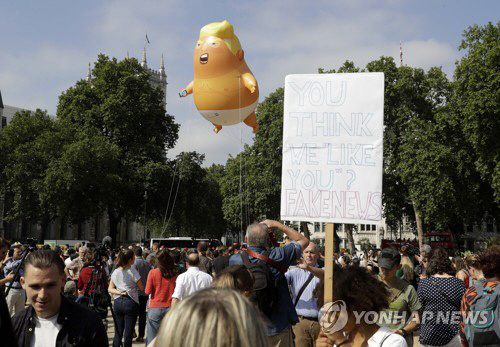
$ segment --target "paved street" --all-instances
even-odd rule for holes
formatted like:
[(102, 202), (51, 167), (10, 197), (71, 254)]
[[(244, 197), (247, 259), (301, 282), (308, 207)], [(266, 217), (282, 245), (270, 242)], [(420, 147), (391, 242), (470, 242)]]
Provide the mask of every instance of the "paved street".
[[(112, 346), (113, 342), (114, 334), (115, 331), (113, 319), (111, 313), (111, 312), (108, 308), (108, 314), (107, 318), (108, 326), (107, 332), (108, 336), (109, 346)], [(145, 342), (136, 342), (134, 338), (133, 342), (133, 346), (145, 346)], [(137, 334), (138, 328), (138, 323), (136, 323), (136, 328), (135, 330)]]

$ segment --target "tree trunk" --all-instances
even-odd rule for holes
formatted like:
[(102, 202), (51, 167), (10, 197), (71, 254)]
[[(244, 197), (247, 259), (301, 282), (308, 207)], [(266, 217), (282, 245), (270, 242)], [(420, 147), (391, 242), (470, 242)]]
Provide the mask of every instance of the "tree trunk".
[(352, 255), (356, 254), (355, 241), (354, 243), (353, 232), (353, 224), (345, 224), (345, 229), (347, 236), (350, 252), (351, 256)]
[(21, 222), (21, 226), (20, 239), (24, 241), (28, 237), (27, 233), (28, 229), (28, 221), (26, 219), (22, 219)]
[(41, 232), (39, 236), (38, 241), (41, 244), (43, 244), (44, 240), (45, 240), (48, 227), (48, 226), (50, 222), (50, 218), (43, 218), (41, 222)]
[(118, 227), (118, 223), (119, 219), (114, 213), (112, 208), (108, 208), (109, 224), (109, 235), (112, 239), (112, 247), (114, 248), (117, 243)]
[(13, 197), (12, 193), (5, 192), (4, 196), (3, 205), (3, 215), (2, 220), (4, 232), (4, 238), (11, 240), (15, 239), (14, 238), (14, 230), (13, 223), (12, 222), (7, 220), (7, 217), (11, 208), (12, 208), (13, 202)]
[(60, 220), (59, 237), (59, 239), (64, 240), (69, 238), (67, 237), (66, 236), (66, 219), (63, 217), (61, 217)]
[(78, 223), (77, 226), (77, 240), (82, 240), (83, 236), (82, 238), (82, 228), (81, 223)]
[(413, 204), (414, 210), (416, 223), (417, 227), (417, 231), (419, 246), (419, 247), (421, 250), (424, 243), (424, 239), (423, 220), (420, 212)]
[(101, 231), (100, 227), (100, 223), (101, 221), (102, 215), (99, 215), (94, 218), (94, 232), (96, 236), (96, 240), (98, 239), (102, 240), (104, 236)]
[(307, 239), (310, 240), (310, 233), (308, 227), (309, 222), (300, 222), (300, 230)]

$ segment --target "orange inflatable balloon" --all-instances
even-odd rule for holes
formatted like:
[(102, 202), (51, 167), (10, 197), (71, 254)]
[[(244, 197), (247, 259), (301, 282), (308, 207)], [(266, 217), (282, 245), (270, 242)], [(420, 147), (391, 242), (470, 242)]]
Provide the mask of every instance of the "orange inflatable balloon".
[(203, 27), (200, 32), (200, 37), (196, 45), (194, 53), (194, 79), (178, 94), (183, 97), (194, 93), (194, 102), (200, 114), (214, 125), (214, 130), (217, 134), (223, 126), (236, 124), (242, 121), (253, 129), (254, 134), (258, 131), (259, 126), (256, 119), (255, 111), (259, 94), (257, 81), (244, 60), (244, 54), (239, 41), (233, 30), (233, 26), (226, 21), (212, 23)]

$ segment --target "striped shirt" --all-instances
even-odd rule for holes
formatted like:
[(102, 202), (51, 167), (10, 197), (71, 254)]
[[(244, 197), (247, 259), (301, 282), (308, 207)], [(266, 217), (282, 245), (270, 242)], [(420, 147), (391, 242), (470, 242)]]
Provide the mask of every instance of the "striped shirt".
[[(318, 318), (318, 310), (319, 312), (317, 301), (312, 293), (321, 280), (317, 277), (313, 277), (312, 279), (303, 292), (295, 308), (298, 315), (310, 318)], [(298, 267), (290, 267), (285, 275), (290, 289), (293, 303), (295, 303), (298, 293), (309, 277), (311, 273)]]

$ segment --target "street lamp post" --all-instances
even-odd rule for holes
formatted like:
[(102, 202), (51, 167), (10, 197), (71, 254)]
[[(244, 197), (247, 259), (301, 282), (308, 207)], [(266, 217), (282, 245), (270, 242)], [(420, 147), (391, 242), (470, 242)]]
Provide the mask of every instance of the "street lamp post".
[(144, 194), (144, 203), (145, 207), (144, 208), (144, 221), (143, 238), (144, 242), (146, 241), (147, 231), (147, 200), (148, 196), (147, 189)]

